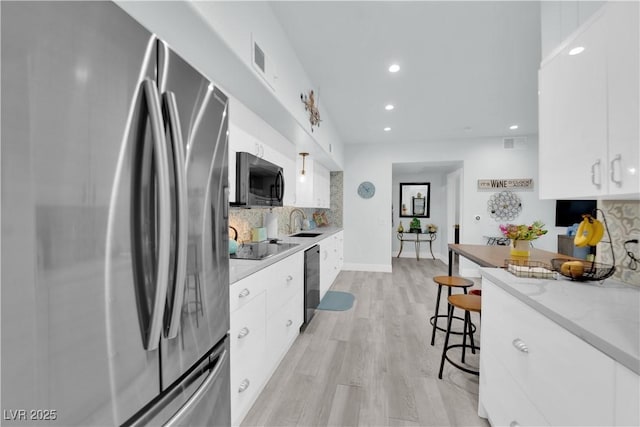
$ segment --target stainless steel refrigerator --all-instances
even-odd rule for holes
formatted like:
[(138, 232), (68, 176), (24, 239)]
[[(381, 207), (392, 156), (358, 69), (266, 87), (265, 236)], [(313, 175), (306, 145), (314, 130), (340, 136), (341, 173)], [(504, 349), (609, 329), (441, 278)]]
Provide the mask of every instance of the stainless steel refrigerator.
[(1, 1), (1, 104), (2, 206), (1, 327), (2, 425), (230, 425), (227, 175), (228, 97), (113, 2), (17, 2)]

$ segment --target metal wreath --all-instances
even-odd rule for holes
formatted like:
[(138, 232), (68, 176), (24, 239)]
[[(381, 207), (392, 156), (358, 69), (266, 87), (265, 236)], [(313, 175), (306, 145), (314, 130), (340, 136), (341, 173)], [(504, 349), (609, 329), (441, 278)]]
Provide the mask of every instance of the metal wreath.
[(319, 126), (321, 120), (319, 111), (315, 104), (314, 93), (312, 89), (308, 96), (303, 94), (300, 95), (301, 100), (305, 106), (305, 111), (309, 111), (309, 120), (311, 124), (311, 129), (313, 133), (313, 126)]

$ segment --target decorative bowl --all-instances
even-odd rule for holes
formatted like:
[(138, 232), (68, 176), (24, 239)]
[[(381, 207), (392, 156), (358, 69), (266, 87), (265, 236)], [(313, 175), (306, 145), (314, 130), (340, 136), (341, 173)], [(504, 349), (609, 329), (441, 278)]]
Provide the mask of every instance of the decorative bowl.
[(551, 260), (552, 268), (561, 275), (569, 278), (575, 281), (602, 281), (610, 277), (615, 271), (615, 266), (596, 262), (592, 262), (584, 260), (574, 260), (562, 258), (556, 258)]

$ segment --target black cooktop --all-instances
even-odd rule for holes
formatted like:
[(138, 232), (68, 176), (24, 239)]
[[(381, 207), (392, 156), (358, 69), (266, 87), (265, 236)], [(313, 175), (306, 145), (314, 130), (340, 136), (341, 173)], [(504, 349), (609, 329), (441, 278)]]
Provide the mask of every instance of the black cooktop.
[(285, 251), (299, 245), (294, 243), (280, 243), (268, 241), (263, 241), (265, 242), (247, 243), (239, 244), (236, 253), (230, 255), (230, 259), (261, 260)]

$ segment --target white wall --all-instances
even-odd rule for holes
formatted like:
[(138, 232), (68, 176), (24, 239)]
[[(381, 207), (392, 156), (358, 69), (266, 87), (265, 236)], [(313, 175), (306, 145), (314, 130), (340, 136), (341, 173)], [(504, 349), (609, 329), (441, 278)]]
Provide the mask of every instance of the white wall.
[[(185, 59), (227, 93), (235, 98), (295, 145), (298, 151), (310, 151), (317, 160), (331, 170), (340, 170), (343, 163), (342, 143), (326, 110), (320, 105), (322, 124), (312, 132), (300, 97), (300, 91), (309, 90), (313, 88), (274, 15), (266, 2), (193, 2), (171, 1), (125, 1), (117, 0), (116, 3), (148, 29), (164, 40)], [(274, 92), (251, 65), (251, 36), (254, 32), (275, 63), (280, 76)], [(333, 149), (332, 154), (326, 151), (330, 143)]]
[[(485, 244), (485, 235), (497, 235), (499, 222), (492, 219), (487, 212), (487, 201), (493, 192), (477, 191), (477, 179), (506, 178), (533, 178), (535, 188), (538, 176), (537, 137), (529, 136), (527, 143), (516, 149), (504, 149), (502, 138), (473, 139), (416, 144), (374, 145), (355, 144), (346, 146), (345, 155), (344, 187), (345, 269), (377, 271), (391, 271), (391, 261), (392, 245), (390, 235), (392, 224), (390, 210), (393, 203), (392, 164), (422, 161), (436, 162), (441, 161), (463, 161), (463, 177), (460, 226), (461, 243), (474, 244)], [(533, 191), (517, 192), (523, 202), (523, 213), (512, 222), (517, 223), (528, 223), (538, 219), (549, 225), (549, 233), (535, 242), (537, 248), (556, 251), (555, 218), (555, 201), (539, 201), (536, 187)], [(376, 195), (372, 199), (364, 200), (357, 196), (357, 186), (364, 180), (373, 182), (377, 187)], [(461, 263), (462, 275), (475, 275), (474, 264), (464, 259)], [(477, 213), (481, 218), (477, 221), (473, 218)]]
[[(435, 224), (438, 228), (438, 234), (436, 239), (432, 244), (433, 253), (435, 257), (443, 260), (447, 258), (446, 213), (447, 215), (446, 192), (446, 174), (441, 171), (430, 171), (427, 169), (424, 173), (412, 174), (406, 174), (394, 173), (392, 177), (392, 197), (394, 218), (391, 231), (392, 249), (392, 257), (397, 256), (401, 244), (397, 238), (397, 228), (400, 221), (402, 221), (405, 231), (409, 231), (409, 224), (412, 218), (406, 217), (400, 217), (400, 199), (399, 191), (400, 183), (430, 182), (430, 213), (429, 218), (419, 218), (424, 231), (425, 225), (430, 223)], [(415, 258), (415, 245), (410, 242), (405, 242), (403, 246), (402, 257), (410, 257)], [(431, 257), (428, 243), (423, 243), (420, 249), (420, 257), (425, 259)]]

